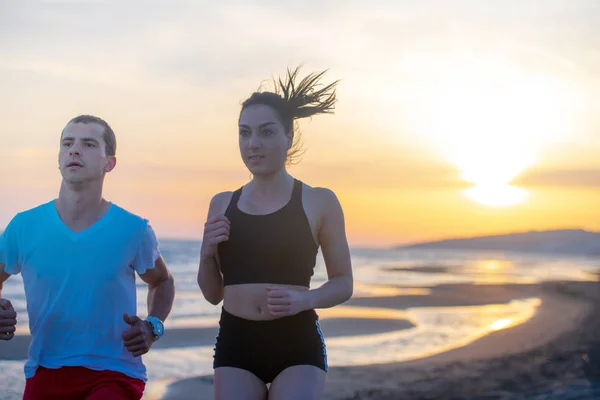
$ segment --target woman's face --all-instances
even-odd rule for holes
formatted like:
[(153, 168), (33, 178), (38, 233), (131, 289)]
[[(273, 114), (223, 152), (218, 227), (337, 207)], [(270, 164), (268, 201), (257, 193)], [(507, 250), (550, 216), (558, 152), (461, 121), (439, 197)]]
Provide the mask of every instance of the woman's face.
[(260, 104), (248, 106), (242, 110), (239, 120), (239, 141), (240, 153), (245, 164), (253, 175), (267, 175), (275, 173), (284, 168), (288, 151), (292, 145), (293, 137), (291, 132), (286, 132), (280, 116), (272, 107)]

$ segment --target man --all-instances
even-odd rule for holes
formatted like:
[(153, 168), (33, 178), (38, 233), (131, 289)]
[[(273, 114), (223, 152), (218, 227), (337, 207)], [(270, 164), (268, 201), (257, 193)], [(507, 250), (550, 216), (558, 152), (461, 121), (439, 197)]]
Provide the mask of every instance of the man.
[[(98, 117), (83, 115), (72, 119), (62, 131), (58, 163), (62, 178), (58, 198), (34, 208), (17, 214), (8, 225), (0, 238), (0, 340), (10, 340), (15, 335), (16, 313), (9, 300), (1, 298), (2, 283), (14, 274), (22, 273), (32, 339), (25, 368), (26, 385), (23, 399), (141, 399), (145, 386), (146, 370), (141, 357), (163, 333), (163, 322), (171, 311), (175, 293), (174, 281), (159, 251), (156, 237), (148, 221), (104, 199), (102, 193), (105, 176), (116, 167), (116, 142), (114, 132), (106, 122)], [(148, 286), (148, 316), (144, 321), (136, 316), (136, 302), (135, 271)]]

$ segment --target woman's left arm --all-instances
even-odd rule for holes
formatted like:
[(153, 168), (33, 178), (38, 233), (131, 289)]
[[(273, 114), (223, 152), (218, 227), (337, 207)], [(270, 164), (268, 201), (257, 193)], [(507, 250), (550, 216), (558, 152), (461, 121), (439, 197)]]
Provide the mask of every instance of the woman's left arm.
[(291, 290), (274, 285), (267, 288), (268, 304), (270, 313), (278, 317), (292, 315), (305, 310), (319, 308), (330, 308), (345, 302), (353, 295), (353, 277), (349, 247), (346, 236), (344, 216), (340, 202), (334, 193), (328, 189), (313, 189), (318, 191), (319, 201), (322, 206), (321, 220), (318, 237), (326, 267), (328, 277), (328, 281), (318, 288), (308, 291)]
[(308, 308), (330, 308), (345, 302), (350, 299), (353, 293), (353, 277), (349, 247), (346, 236), (344, 214), (340, 203), (334, 192), (328, 189), (319, 189), (320, 203), (324, 204), (318, 236), (328, 276), (328, 281), (320, 287), (307, 292)]

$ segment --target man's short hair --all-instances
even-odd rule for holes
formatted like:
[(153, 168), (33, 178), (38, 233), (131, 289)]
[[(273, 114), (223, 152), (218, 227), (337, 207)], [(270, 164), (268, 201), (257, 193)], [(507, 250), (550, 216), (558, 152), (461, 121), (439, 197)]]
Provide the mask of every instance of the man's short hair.
[(102, 126), (104, 130), (103, 134), (103, 138), (105, 142), (105, 152), (107, 156), (116, 156), (116, 138), (113, 130), (106, 121), (98, 117), (90, 115), (80, 115), (72, 119), (71, 119), (67, 125), (71, 123), (80, 123), (87, 124), (94, 123)]

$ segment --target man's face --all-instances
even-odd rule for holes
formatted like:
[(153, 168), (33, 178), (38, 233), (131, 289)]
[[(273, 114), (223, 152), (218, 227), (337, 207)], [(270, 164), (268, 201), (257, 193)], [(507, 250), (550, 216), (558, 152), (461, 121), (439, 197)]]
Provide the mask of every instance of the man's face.
[(106, 156), (105, 142), (103, 137), (104, 129), (101, 125), (94, 123), (69, 123), (64, 130), (61, 139), (59, 157), (59, 169), (64, 180), (71, 183), (78, 183), (82, 182), (102, 179), (106, 173), (111, 171), (115, 167), (116, 160), (114, 156)]

